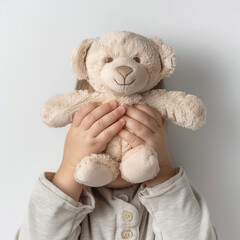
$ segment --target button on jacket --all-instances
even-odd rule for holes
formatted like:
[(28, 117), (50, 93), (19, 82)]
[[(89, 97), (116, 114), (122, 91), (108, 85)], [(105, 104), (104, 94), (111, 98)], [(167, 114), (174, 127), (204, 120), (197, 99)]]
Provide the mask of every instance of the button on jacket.
[(121, 188), (113, 189), (104, 187), (94, 188), (84, 187), (78, 202), (67, 195), (51, 183), (55, 173), (51, 172), (46, 172), (42, 173), (36, 183), (30, 198), (28, 206), (28, 210), (23, 223), (16, 233), (15, 240), (118, 240), (123, 239), (136, 240), (217, 240), (217, 234), (211, 222), (207, 205), (201, 194), (190, 184), (184, 171), (181, 166), (177, 174), (165, 182), (153, 187), (146, 187), (144, 183), (131, 186), (126, 188)]

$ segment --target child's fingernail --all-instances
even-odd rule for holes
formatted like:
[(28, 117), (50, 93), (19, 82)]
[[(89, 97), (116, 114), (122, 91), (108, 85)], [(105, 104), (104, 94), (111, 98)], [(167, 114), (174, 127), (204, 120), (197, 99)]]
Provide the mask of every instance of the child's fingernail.
[(109, 104), (111, 107), (116, 107), (116, 102), (114, 101), (110, 101)]
[(125, 103), (124, 108), (127, 110), (129, 106), (126, 104)]
[(118, 111), (122, 113), (123, 111), (124, 113), (124, 109), (121, 105), (119, 108), (118, 106)]
[(122, 118), (118, 120), (122, 123), (126, 121)]

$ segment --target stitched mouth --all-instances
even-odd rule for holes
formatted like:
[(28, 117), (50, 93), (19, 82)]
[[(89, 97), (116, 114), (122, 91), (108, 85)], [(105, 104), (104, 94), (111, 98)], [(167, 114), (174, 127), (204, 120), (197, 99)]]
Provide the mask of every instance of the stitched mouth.
[(123, 83), (124, 84), (119, 84), (116, 80), (116, 79), (113, 80), (119, 85), (123, 85), (123, 86), (127, 85), (131, 85), (136, 79), (134, 79), (131, 83), (127, 84)]

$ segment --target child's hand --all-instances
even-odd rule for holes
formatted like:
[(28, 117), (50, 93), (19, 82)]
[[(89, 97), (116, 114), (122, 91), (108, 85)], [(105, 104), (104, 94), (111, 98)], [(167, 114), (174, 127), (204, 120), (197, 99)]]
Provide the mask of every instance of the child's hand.
[(123, 129), (117, 134), (122, 138), (133, 148), (141, 144), (145, 144), (154, 148), (157, 153), (159, 162), (160, 170), (159, 175), (151, 181), (146, 181), (149, 186), (156, 182), (156, 179), (158, 184), (164, 181), (173, 176), (176, 172), (172, 164), (168, 150), (166, 135), (164, 129), (161, 115), (154, 109), (148, 106), (139, 104), (136, 104), (132, 106), (128, 106), (128, 109), (125, 114), (122, 118), (126, 120), (125, 126), (130, 130), (136, 134), (134, 134), (129, 131)]
[(125, 121), (120, 119), (125, 112), (125, 108), (122, 106), (117, 108), (115, 100), (112, 106), (108, 103), (104, 104), (98, 103), (92, 103), (88, 104), (75, 113), (71, 127), (68, 132), (65, 141), (63, 157), (61, 165), (52, 179), (52, 183), (69, 196), (78, 201), (84, 186), (75, 181), (74, 174), (76, 166), (84, 157), (93, 153), (100, 153), (105, 149), (107, 144), (118, 132), (124, 125)]
[(112, 107), (109, 103), (104, 104), (100, 103), (91, 103), (85, 106), (75, 113), (72, 125), (67, 134), (64, 147), (63, 160), (63, 165), (74, 169), (81, 159), (88, 155), (92, 153), (101, 153), (106, 147), (108, 143), (120, 130), (124, 125), (125, 121), (120, 117), (125, 113), (125, 108), (122, 106), (117, 107), (116, 101), (113, 101)]

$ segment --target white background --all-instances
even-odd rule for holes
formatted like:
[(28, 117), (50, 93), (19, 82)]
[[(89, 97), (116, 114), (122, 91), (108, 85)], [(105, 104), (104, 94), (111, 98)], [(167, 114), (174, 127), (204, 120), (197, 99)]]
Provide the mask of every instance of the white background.
[(41, 121), (40, 110), (43, 104), (50, 96), (74, 89), (76, 80), (71, 71), (69, 64), (69, 57), (71, 49), (79, 44), (81, 40), (104, 35), (109, 32), (123, 30), (132, 31), (149, 37), (155, 35), (159, 36), (176, 50), (177, 66), (173, 75), (164, 80), (166, 88), (170, 90), (179, 90), (196, 95), (202, 99), (207, 109), (207, 121), (205, 126), (194, 132), (168, 123), (167, 128), (169, 147), (174, 165), (183, 167), (192, 184), (196, 186), (206, 199), (210, 212), (212, 221), (218, 232), (220, 239), (239, 240), (240, 198), (240, 177), (239, 170), (240, 166), (239, 151), (240, 146), (239, 129), (240, 116), (239, 109), (240, 97), (239, 52), (240, 36), (238, 27), (240, 6), (239, 1), (229, 0), (178, 1), (100, 0), (91, 1), (29, 0), (20, 1), (0, 0), (0, 7), (0, 165), (0, 182), (1, 196), (0, 200), (1, 232), (1, 239), (13, 239), (14, 233), (22, 222), (27, 210), (28, 200), (39, 175), (44, 171), (56, 171), (61, 161), (65, 136), (69, 127), (58, 129), (49, 128)]

